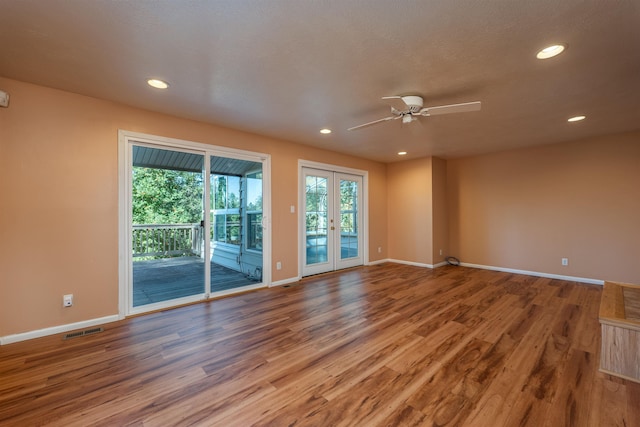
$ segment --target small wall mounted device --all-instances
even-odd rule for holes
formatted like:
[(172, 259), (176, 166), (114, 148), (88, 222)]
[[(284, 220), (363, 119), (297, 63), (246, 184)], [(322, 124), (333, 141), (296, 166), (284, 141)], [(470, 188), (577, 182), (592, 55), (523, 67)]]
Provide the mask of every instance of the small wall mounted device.
[(9, 104), (9, 94), (1, 90), (0, 91), (0, 107), (4, 107), (7, 108)]

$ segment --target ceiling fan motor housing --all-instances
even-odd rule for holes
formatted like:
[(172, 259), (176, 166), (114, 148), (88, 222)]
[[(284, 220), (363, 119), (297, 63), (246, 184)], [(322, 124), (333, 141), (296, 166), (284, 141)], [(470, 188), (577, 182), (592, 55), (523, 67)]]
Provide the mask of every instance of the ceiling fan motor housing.
[(409, 107), (409, 111), (412, 113), (419, 112), (423, 107), (423, 101), (422, 97), (418, 96), (403, 96), (402, 99), (405, 104)]

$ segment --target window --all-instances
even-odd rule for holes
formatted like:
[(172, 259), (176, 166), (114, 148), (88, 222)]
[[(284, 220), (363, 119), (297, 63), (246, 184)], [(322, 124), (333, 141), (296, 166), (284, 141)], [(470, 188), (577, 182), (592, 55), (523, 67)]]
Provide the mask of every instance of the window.
[(240, 245), (241, 238), (240, 229), (240, 177), (217, 175), (213, 177), (214, 185), (212, 189), (213, 194), (211, 198), (211, 204), (213, 205), (214, 223), (212, 227), (213, 240), (217, 242), (236, 245)]
[(263, 217), (262, 190), (262, 172), (249, 173), (244, 177), (225, 175), (212, 175), (213, 182), (211, 199), (212, 211), (212, 238), (215, 242), (236, 245), (243, 243), (243, 237), (246, 237), (246, 248), (251, 250), (262, 251), (263, 239), (262, 221)]
[(262, 201), (262, 172), (247, 174), (247, 202), (246, 206), (247, 212), (247, 248), (253, 250), (262, 251)]

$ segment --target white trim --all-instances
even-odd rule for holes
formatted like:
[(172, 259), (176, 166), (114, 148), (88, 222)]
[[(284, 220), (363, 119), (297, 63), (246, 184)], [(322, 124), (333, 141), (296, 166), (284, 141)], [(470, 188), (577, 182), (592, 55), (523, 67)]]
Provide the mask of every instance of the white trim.
[(272, 234), (271, 230), (272, 226), (272, 195), (271, 156), (267, 155), (262, 163), (263, 197), (262, 211), (263, 241), (263, 246), (261, 251), (263, 264), (262, 273), (262, 283), (268, 287), (272, 279)]
[(368, 175), (368, 171), (352, 168), (323, 163), (315, 162), (302, 159), (298, 159), (298, 165), (299, 169), (306, 167), (315, 169), (319, 169), (331, 172), (336, 172), (363, 176)]
[(234, 288), (231, 290), (226, 290), (211, 292), (208, 298), (215, 298), (223, 296), (231, 296), (236, 295), (240, 293), (248, 291), (265, 289), (269, 287), (262, 282), (257, 284), (248, 285), (241, 287)]
[(187, 150), (212, 151), (243, 160), (255, 161), (257, 156), (263, 160), (267, 160), (271, 157), (269, 154), (227, 147), (187, 140), (166, 137), (129, 131), (120, 129), (118, 135), (128, 141), (133, 140), (139, 143), (147, 143), (156, 146), (160, 145), (175, 148), (179, 148)]
[(183, 305), (206, 301), (207, 297), (205, 293), (201, 293), (199, 294), (193, 295), (167, 300), (131, 307), (129, 309), (127, 316), (138, 315), (162, 310), (171, 309)]
[(468, 263), (460, 263), (461, 266), (480, 269), (491, 270), (510, 273), (526, 275), (570, 281), (585, 283), (590, 284), (603, 285), (604, 281), (603, 280), (571, 276), (552, 274), (533, 271), (515, 269), (492, 266), (481, 265)]
[(365, 265), (375, 265), (390, 262), (396, 263), (416, 266), (428, 268), (432, 268), (431, 269), (440, 267), (445, 266), (448, 264), (446, 261), (441, 262), (434, 265), (421, 263), (417, 263), (413, 262), (394, 259), (387, 258), (379, 260), (375, 261), (371, 261)]
[[(203, 238), (204, 260), (211, 261), (211, 241), (205, 238), (205, 236), (210, 236), (211, 225), (210, 221), (211, 219), (210, 208), (210, 191), (204, 191), (211, 185), (210, 174), (210, 157), (205, 151), (203, 169), (204, 180), (202, 189), (204, 193), (203, 202), (203, 213), (202, 220), (204, 226), (202, 240)], [(210, 276), (211, 274), (211, 262), (204, 262), (204, 272), (205, 278), (204, 282), (205, 286), (204, 292), (205, 294), (205, 298), (210, 294), (211, 288)]]
[(296, 282), (302, 279), (300, 278), (302, 277), (292, 277), (294, 278), (290, 278), (277, 281), (271, 283), (270, 287), (284, 286), (285, 285)]
[(422, 267), (424, 267), (432, 269), (434, 268), (434, 265), (430, 264), (420, 263), (408, 261), (393, 259), (389, 259), (386, 261), (390, 262), (408, 265)]
[(366, 265), (370, 266), (384, 263), (389, 262), (391, 262), (391, 260), (387, 258), (388, 259), (384, 259), (373, 261), (368, 262)]
[[(467, 263), (460, 263), (461, 266), (471, 268), (497, 271), (518, 274), (562, 280), (591, 284), (601, 285), (605, 284), (603, 280), (571, 276), (551, 274), (542, 272), (515, 269)], [(394, 259), (385, 259), (383, 260), (375, 261), (368, 264), (371, 265), (387, 262), (391, 262), (396, 263), (421, 267), (431, 268), (431, 269), (447, 265), (449, 263), (443, 262), (434, 265)]]
[(131, 272), (129, 267), (128, 238), (130, 219), (131, 212), (129, 191), (127, 183), (131, 181), (130, 172), (130, 168), (127, 166), (130, 162), (129, 145), (125, 136), (125, 132), (119, 129), (118, 134), (118, 241), (118, 317), (122, 320), (125, 316), (129, 305), (128, 296), (128, 284)]
[(0, 337), (0, 345), (4, 345), (28, 340), (56, 334), (78, 329), (82, 329), (113, 322), (120, 320), (119, 314), (79, 322), (52, 327), (16, 334)]

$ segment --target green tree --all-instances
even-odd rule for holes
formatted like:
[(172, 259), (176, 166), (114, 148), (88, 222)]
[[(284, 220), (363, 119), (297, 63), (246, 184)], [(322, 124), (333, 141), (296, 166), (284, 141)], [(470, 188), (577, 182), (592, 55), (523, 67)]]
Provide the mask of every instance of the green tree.
[(356, 222), (355, 224), (355, 219), (357, 207), (357, 191), (358, 187), (355, 181), (344, 180), (340, 182), (340, 199), (341, 219), (340, 217), (341, 225), (341, 230), (348, 232), (355, 232)]
[(202, 220), (203, 179), (201, 173), (138, 167), (134, 167), (132, 185), (132, 212), (134, 224), (160, 224), (197, 223)]
[(214, 183), (214, 194), (211, 201), (214, 209), (226, 209), (226, 201), (227, 189), (226, 178), (223, 176), (215, 176)]
[(262, 195), (260, 195), (256, 197), (255, 201), (251, 202), (247, 204), (247, 210), (250, 211), (262, 211), (262, 202), (263, 198)]

